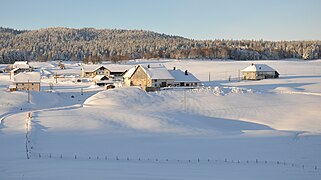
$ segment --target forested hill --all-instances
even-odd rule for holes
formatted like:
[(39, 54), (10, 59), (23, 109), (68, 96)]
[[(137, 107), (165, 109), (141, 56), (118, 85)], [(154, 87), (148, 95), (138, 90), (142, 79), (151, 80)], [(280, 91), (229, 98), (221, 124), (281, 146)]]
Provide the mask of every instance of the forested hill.
[(109, 60), (113, 61), (146, 58), (144, 59), (157, 58), (190, 59), (234, 59), (238, 60), (271, 59), (297, 58), (308, 59), (317, 59), (321, 58), (321, 41), (285, 41), (241, 40), (194, 40), (181, 37), (162, 34), (149, 31), (139, 30), (103, 29), (86, 28), (82, 29), (63, 28), (59, 27), (27, 31), (28, 30), (21, 31), (8, 28), (0, 28), (0, 63), (11, 63), (17, 60), (44, 61), (51, 60), (82, 60), (86, 62), (91, 61), (96, 62), (98, 61)]

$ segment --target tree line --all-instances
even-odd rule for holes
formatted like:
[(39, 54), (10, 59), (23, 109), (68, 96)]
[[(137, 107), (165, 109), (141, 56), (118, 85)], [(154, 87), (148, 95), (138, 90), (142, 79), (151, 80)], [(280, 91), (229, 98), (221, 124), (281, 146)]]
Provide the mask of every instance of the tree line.
[(135, 59), (170, 58), (173, 59), (223, 59), (246, 60), (281, 59), (289, 58), (310, 59), (317, 59), (321, 58), (321, 41), (275, 41), (253, 40), (228, 40), (224, 39), (206, 40), (195, 40), (182, 37), (163, 34), (150, 31), (140, 30), (106, 29), (83, 28), (83, 29), (64, 28), (60, 27), (54, 28), (47, 28), (35, 30), (17, 30), (0, 27), (0, 63), (12, 63), (17, 60), (40, 61), (63, 60), (73, 60), (96, 63), (102, 61), (115, 61)]

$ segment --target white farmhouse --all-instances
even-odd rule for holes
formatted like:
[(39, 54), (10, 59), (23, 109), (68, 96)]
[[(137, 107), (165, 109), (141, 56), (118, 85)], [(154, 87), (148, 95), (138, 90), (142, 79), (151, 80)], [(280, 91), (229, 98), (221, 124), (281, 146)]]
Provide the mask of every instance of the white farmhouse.
[(14, 76), (12, 83), (13, 84), (9, 86), (10, 91), (28, 90), (39, 91), (40, 91), (40, 85), (41, 77), (39, 72), (22, 72)]
[(276, 70), (265, 64), (251, 64), (251, 65), (247, 67), (241, 71), (242, 73), (242, 79), (245, 80), (257, 80), (266, 79), (277, 78), (279, 77), (279, 73)]

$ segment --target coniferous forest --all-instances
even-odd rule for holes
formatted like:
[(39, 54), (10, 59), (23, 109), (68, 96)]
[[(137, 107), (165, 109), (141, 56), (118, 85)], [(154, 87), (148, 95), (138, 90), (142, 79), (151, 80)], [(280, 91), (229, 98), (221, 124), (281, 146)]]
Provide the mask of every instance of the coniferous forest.
[(48, 28), (36, 30), (17, 30), (0, 27), (0, 63), (12, 63), (17, 60), (39, 61), (62, 60), (73, 60), (96, 63), (104, 60), (116, 61), (134, 59), (171, 58), (174, 59), (224, 59), (247, 60), (276, 59), (295, 58), (311, 60), (310, 59), (321, 59), (321, 41), (275, 41), (253, 40), (228, 40), (224, 39), (206, 40), (195, 40), (182, 37), (163, 34), (149, 31), (141, 30), (103, 29), (85, 28), (81, 29), (65, 28)]

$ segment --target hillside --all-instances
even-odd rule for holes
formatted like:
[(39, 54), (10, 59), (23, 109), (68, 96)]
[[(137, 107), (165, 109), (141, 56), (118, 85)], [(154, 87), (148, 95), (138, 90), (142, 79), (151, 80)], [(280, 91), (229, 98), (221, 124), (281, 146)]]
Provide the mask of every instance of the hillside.
[(60, 27), (35, 30), (17, 30), (0, 27), (0, 63), (11, 63), (16, 60), (46, 61), (49, 60), (79, 60), (87, 62), (91, 61), (94, 62), (108, 60), (115, 61), (133, 59), (167, 58), (178, 59), (230, 59), (245, 60), (268, 59), (300, 58), (305, 59), (316, 59), (321, 58), (321, 41), (279, 41), (275, 42), (271, 41), (255, 40), (198, 40), (188, 39), (183, 37), (167, 35), (149, 31), (139, 30), (105, 29), (84, 28), (80, 29), (64, 28)]

